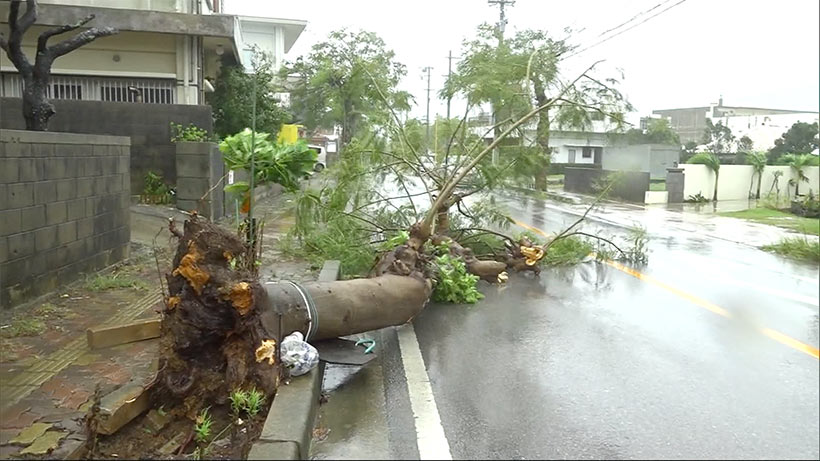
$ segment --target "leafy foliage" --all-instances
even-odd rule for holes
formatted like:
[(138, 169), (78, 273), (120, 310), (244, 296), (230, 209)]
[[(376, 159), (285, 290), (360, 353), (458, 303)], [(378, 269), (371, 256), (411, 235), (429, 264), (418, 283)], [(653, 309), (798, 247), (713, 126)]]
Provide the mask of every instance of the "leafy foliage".
[(669, 126), (667, 119), (652, 119), (648, 123), (647, 130), (642, 130), (634, 128), (627, 131), (623, 136), (624, 141), (628, 144), (661, 144), (676, 145), (681, 146), (679, 135)]
[(810, 166), (818, 166), (820, 160), (817, 156), (809, 154), (787, 154), (778, 159), (781, 164), (789, 165), (794, 172), (796, 173), (797, 177), (795, 184), (795, 196), (799, 195), (799, 186), (800, 182), (809, 182), (809, 178), (805, 175), (805, 169)]
[[(270, 140), (270, 133), (257, 132), (252, 140), (253, 132), (247, 128), (235, 135), (227, 137), (219, 144), (227, 170), (244, 170), (250, 172), (251, 168), (251, 153), (253, 148), (254, 174), (254, 186), (274, 183), (282, 185), (286, 190), (292, 191), (299, 190), (298, 182), (310, 172), (317, 159), (316, 151), (309, 148), (306, 143), (302, 141), (295, 143), (275, 143)], [(242, 180), (225, 187), (225, 192), (247, 193), (250, 188), (250, 184)]]
[[(478, 27), (476, 39), (463, 43), (462, 57), (456, 71), (448, 81), (441, 93), (444, 98), (462, 94), (471, 106), (489, 103), (494, 110), (493, 119), (503, 122), (496, 128), (496, 134), (511, 124), (504, 119), (515, 120), (535, 106), (543, 106), (562, 90), (564, 83), (560, 77), (559, 59), (576, 47), (566, 41), (553, 39), (546, 32), (535, 30), (518, 31), (512, 38), (502, 40), (495, 26), (484, 24)], [(613, 78), (599, 79), (588, 76), (567, 91), (553, 108), (539, 112), (535, 126), (535, 140), (525, 140), (525, 134), (534, 126), (526, 124), (501, 149), (505, 159), (517, 166), (509, 171), (520, 177), (535, 178), (538, 189), (545, 189), (551, 153), (549, 142), (550, 129), (554, 124), (563, 129), (589, 127), (594, 120), (605, 120), (618, 128), (623, 124), (623, 114), (632, 108), (615, 86), (619, 83)]]
[(297, 119), (309, 129), (321, 128), (332, 128), (338, 125), (342, 127), (342, 147), (346, 146), (367, 125), (378, 127), (387, 124), (389, 119), (388, 110), (380, 100), (379, 89), (384, 93), (395, 110), (409, 110), (409, 94), (396, 88), (406, 72), (405, 66), (395, 61), (395, 55), (377, 34), (370, 32), (341, 29), (331, 32), (325, 41), (315, 44), (308, 55), (297, 58), (294, 62), (286, 64), (280, 72), (281, 76), (294, 82), (291, 89), (291, 103)]
[(476, 288), (479, 277), (471, 274), (467, 270), (463, 260), (446, 253), (436, 257), (434, 262), (437, 272), (437, 283), (432, 294), (432, 299), (439, 302), (450, 302), (458, 304), (471, 304), (475, 303), (484, 297)]
[(171, 122), (170, 125), (172, 134), (171, 139), (171, 143), (184, 142), (205, 142), (210, 140), (207, 130), (202, 129), (191, 123), (187, 127), (182, 125)]
[(797, 122), (790, 127), (779, 139), (776, 139), (774, 147), (769, 150), (768, 156), (771, 163), (777, 162), (780, 157), (788, 153), (799, 154), (807, 154), (820, 147), (820, 141), (818, 133), (818, 122), (811, 123)]
[(254, 92), (256, 96), (256, 129), (265, 132), (277, 133), (283, 123), (288, 122), (291, 116), (282, 106), (276, 95), (280, 89), (276, 84), (272, 60), (267, 54), (254, 50), (252, 61), (253, 71), (249, 73), (241, 65), (224, 62), (212, 93), (208, 94), (208, 102), (213, 108), (215, 133), (221, 138), (241, 131), (252, 126)]
[(707, 149), (711, 152), (716, 153), (724, 153), (731, 152), (735, 141), (735, 137), (732, 133), (730, 128), (723, 125), (720, 121), (715, 124), (710, 119), (706, 118), (706, 128), (703, 137), (702, 142), (707, 145)]
[(172, 202), (174, 190), (164, 182), (163, 177), (159, 174), (149, 170), (144, 177), (144, 186), (141, 199), (143, 203), (165, 204)]
[(757, 175), (757, 189), (754, 198), (760, 199), (760, 192), (762, 181), (762, 176), (768, 161), (766, 153), (759, 151), (753, 151), (746, 154), (746, 162), (753, 167), (753, 177), (752, 182), (750, 185), (750, 192), (754, 181), (754, 175)]
[(571, 265), (576, 264), (584, 260), (593, 250), (593, 245), (583, 239), (574, 236), (558, 239), (551, 245), (542, 260), (542, 264), (549, 266)]
[(200, 443), (206, 442), (210, 435), (213, 421), (208, 409), (209, 408), (203, 408), (196, 417), (194, 431), (195, 440)]

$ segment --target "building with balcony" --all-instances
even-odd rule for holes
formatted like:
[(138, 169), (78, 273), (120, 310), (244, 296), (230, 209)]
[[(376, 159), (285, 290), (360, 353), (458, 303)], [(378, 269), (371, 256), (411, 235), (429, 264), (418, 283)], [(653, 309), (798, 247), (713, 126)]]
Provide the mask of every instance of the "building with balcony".
[[(97, 16), (88, 26), (111, 26), (120, 30), (119, 34), (98, 40), (57, 59), (53, 64), (50, 97), (56, 99), (165, 104), (205, 104), (205, 92), (212, 91), (222, 62), (235, 62), (250, 68), (251, 47), (256, 46), (270, 54), (276, 66), (280, 65), (284, 55), (295, 42), (306, 25), (305, 21), (285, 19), (246, 17), (223, 14), (221, 0), (40, 0), (38, 20), (24, 36), (24, 52), (33, 57), (38, 34), (50, 27), (76, 22), (90, 13)], [(0, 57), (0, 97), (21, 97), (22, 83), (14, 67), (4, 52)], [(6, 29), (9, 3), (0, 4), (0, 30)]]
[[(23, 50), (32, 62), (39, 34), (53, 27), (75, 23), (92, 13), (96, 16), (87, 26), (109, 26), (119, 29), (119, 34), (101, 38), (55, 60), (52, 69), (48, 95), (57, 111), (48, 124), (51, 131), (127, 136), (131, 137), (131, 190), (134, 195), (141, 192), (145, 175), (150, 171), (161, 174), (168, 183), (176, 184), (175, 148), (171, 141), (170, 123), (193, 124), (210, 132), (214, 124), (211, 109), (207, 104), (207, 94), (213, 90), (223, 65), (239, 64), (249, 70), (252, 47), (269, 54), (277, 67), (307, 25), (305, 20), (247, 17), (224, 14), (223, 0), (39, 0), (37, 21), (23, 36)], [(22, 82), (16, 69), (4, 52), (0, 52), (0, 128), (21, 129), (25, 126), (22, 114)], [(0, 31), (8, 38), (8, 1), (0, 1)], [(53, 44), (73, 33), (51, 38)], [(21, 14), (27, 7), (21, 4)]]

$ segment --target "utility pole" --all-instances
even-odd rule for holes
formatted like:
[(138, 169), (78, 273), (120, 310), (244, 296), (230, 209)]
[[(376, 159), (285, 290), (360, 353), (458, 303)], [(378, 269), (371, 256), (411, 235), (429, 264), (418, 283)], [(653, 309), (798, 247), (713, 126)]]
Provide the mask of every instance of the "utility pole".
[[(516, 0), (488, 0), (488, 4), (492, 6), (498, 5), (499, 9), (499, 22), (497, 26), (498, 42), (499, 47), (503, 44), (504, 34), (507, 21), (505, 11), (506, 5), (514, 6)], [(501, 109), (492, 105), (491, 124), (494, 125), (499, 117), (499, 112)], [(492, 163), (497, 165), (499, 157), (499, 150), (497, 146), (492, 153)], [(500, 127), (496, 127), (494, 130), (494, 139), (498, 137), (501, 131)]]
[(498, 28), (501, 39), (503, 36), (507, 22), (505, 12), (505, 6), (507, 5), (514, 6), (516, 0), (488, 0), (488, 4), (493, 5), (498, 5), (499, 7), (500, 19), (498, 24)]
[[(453, 58), (451, 49), (448, 53), (448, 68), (447, 81), (449, 82), (451, 77), (452, 71), (452, 62)], [(446, 115), (448, 122), (451, 114), (450, 110), (451, 108), (451, 100), (452, 98), (450, 94), (448, 93), (446, 109)]]
[(430, 145), (430, 119), (429, 121), (430, 113), (430, 94), (431, 90), (430, 81), (430, 74), (432, 67), (428, 66), (423, 69), (427, 74), (427, 95), (426, 118), (426, 140), (429, 151)]

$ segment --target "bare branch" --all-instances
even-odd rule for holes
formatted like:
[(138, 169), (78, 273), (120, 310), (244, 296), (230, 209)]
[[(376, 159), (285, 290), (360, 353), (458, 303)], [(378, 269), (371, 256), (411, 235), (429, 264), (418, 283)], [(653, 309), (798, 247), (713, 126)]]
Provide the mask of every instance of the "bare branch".
[[(21, 34), (22, 34), (35, 23), (38, 14), (37, 7), (38, 9), (37, 0), (26, 0), (26, 11), (23, 16), (19, 18), (19, 22), (17, 26)], [(12, 5), (17, 4), (19, 5), (20, 1), (12, 0)]]
[(15, 0), (10, 3), (8, 20), (9, 28), (9, 37), (7, 41), (4, 37), (0, 43), (7, 54), (10, 60), (15, 66), (25, 81), (32, 77), (32, 67), (22, 50), (22, 38), (25, 31), (28, 27), (25, 27), (26, 17), (31, 14), (36, 18), (36, 3), (32, 2), (27, 5), (27, 11), (21, 19), (19, 16), (20, 0)]
[[(566, 234), (560, 238), (564, 238), (576, 235), (580, 235), (592, 238), (603, 241), (607, 243), (613, 247), (620, 253), (622, 257), (627, 258), (627, 255), (620, 247), (610, 240), (600, 236), (579, 231)], [(553, 242), (558, 239), (557, 238), (553, 240)]]
[(460, 231), (464, 232), (469, 231), (476, 231), (476, 234), (471, 234), (464, 238), (472, 236), (483, 234), (489, 234), (494, 235), (507, 240), (515, 244), (518, 244), (513, 238), (499, 232), (483, 228), (469, 227), (471, 228), (467, 228), (457, 229), (456, 232)]
[(607, 185), (596, 198), (587, 208), (581, 217), (560, 233), (549, 242), (542, 246), (545, 253), (550, 246), (557, 240), (563, 238), (573, 230), (573, 228), (585, 220), (587, 216), (591, 211), (606, 195), (613, 186), (615, 181), (610, 181)]
[(44, 53), (47, 49), (47, 43), (50, 38), (57, 35), (74, 30), (84, 25), (96, 17), (94, 14), (90, 14), (74, 24), (65, 25), (48, 30), (39, 35), (37, 47), (37, 54)]
[(46, 49), (46, 53), (51, 59), (55, 59), (79, 48), (99, 38), (116, 34), (120, 31), (111, 27), (105, 27), (101, 29), (92, 28), (82, 32), (71, 38), (57, 44)]
[[(409, 201), (414, 213), (414, 219), (417, 219), (418, 215), (418, 211), (412, 198), (413, 195), (411, 195), (402, 177), (394, 167), (390, 166), (390, 168), (405, 191), (406, 197)], [(426, 192), (418, 194), (419, 195), (424, 195)]]
[[(401, 121), (384, 93), (369, 70), (368, 70), (366, 66), (363, 69), (370, 79), (373, 86), (376, 90), (385, 105), (391, 114), (396, 124), (403, 141), (410, 150), (416, 160), (427, 175), (436, 182), (437, 187), (441, 186), (438, 182), (436, 176), (429, 171), (417, 152), (412, 146), (407, 137), (402, 124)], [(353, 59), (349, 55), (348, 59)]]
[(441, 193), (431, 207), (421, 224), (422, 229), (429, 231), (439, 209), (446, 200), (449, 200), (450, 196), (460, 181), (490, 152), (504, 139), (518, 127), (526, 122), (531, 118), (541, 111), (550, 107), (583, 77), (601, 61), (597, 61), (588, 68), (560, 92), (557, 96), (553, 98), (545, 104), (535, 108), (522, 117), (500, 135), (489, 145), (482, 151), (473, 158), (471, 162), (444, 187)]

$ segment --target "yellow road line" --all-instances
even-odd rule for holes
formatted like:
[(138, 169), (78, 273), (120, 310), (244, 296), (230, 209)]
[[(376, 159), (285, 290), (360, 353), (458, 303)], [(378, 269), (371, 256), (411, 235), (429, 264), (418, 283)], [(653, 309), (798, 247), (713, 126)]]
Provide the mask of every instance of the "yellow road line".
[[(605, 260), (604, 263), (612, 267), (630, 275), (638, 279), (652, 284), (675, 294), (680, 297), (689, 301), (698, 306), (723, 317), (728, 318), (732, 317), (731, 313), (725, 309), (710, 302), (679, 289), (648, 275), (614, 261), (609, 260)], [(802, 342), (782, 333), (766, 327), (758, 329), (762, 334), (780, 343), (820, 360), (820, 350), (817, 348)], [(548, 236), (548, 234), (542, 230), (513, 219), (513, 222), (520, 226), (543, 236)]]

